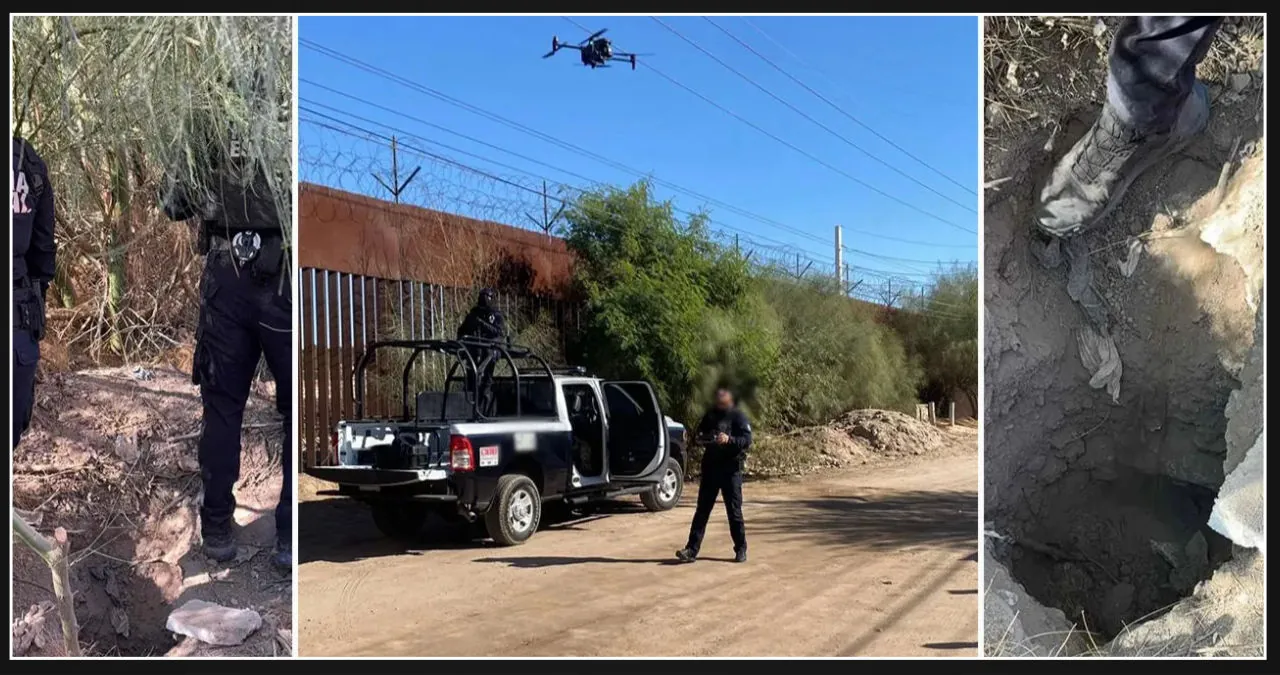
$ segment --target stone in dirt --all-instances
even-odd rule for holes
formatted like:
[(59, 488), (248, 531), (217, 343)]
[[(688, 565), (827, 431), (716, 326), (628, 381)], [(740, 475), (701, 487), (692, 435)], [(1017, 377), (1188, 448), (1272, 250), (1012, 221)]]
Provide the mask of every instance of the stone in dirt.
[(1263, 432), (1238, 466), (1227, 476), (1219, 493), (1209, 520), (1210, 527), (1239, 545), (1265, 553), (1265, 480), (1263, 456), (1265, 449), (1265, 432)]
[(235, 609), (200, 600), (190, 600), (170, 614), (166, 623), (167, 630), (190, 637), (208, 644), (226, 646), (240, 645), (250, 635), (262, 626), (262, 617), (255, 611), (247, 609)]
[(25, 656), (33, 647), (37, 650), (43, 650), (47, 647), (57, 646), (60, 635), (54, 633), (60, 620), (53, 602), (43, 601), (30, 607), (23, 616), (14, 620), (11, 630), (13, 656)]

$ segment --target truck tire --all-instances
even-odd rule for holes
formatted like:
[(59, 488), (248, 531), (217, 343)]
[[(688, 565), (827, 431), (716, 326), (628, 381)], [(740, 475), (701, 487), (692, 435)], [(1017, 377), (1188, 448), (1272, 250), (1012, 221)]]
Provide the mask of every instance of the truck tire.
[(541, 516), (541, 499), (537, 486), (529, 477), (522, 474), (508, 474), (500, 477), (497, 483), (494, 499), (485, 516), (486, 529), (489, 535), (496, 543), (506, 546), (512, 546), (521, 544), (528, 540), (536, 530)]
[(376, 502), (371, 505), (373, 518), (376, 526), (383, 534), (398, 541), (407, 542), (415, 540), (421, 531), (428, 514), (425, 505), (412, 502)]
[(668, 458), (663, 476), (660, 482), (652, 488), (640, 494), (641, 501), (649, 512), (655, 512), (669, 510), (675, 507), (679, 502), (683, 492), (684, 482), (684, 475), (679, 463), (673, 458)]

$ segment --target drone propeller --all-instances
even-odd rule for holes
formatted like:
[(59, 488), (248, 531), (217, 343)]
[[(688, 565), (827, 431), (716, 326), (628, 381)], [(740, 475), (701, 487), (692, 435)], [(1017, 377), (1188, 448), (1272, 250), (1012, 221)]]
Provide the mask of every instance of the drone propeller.
[(607, 32), (607, 28), (598, 31), (589, 36), (584, 42), (589, 42), (594, 40), (602, 35)]
[(552, 49), (546, 54), (541, 58), (548, 58), (554, 55), (558, 50), (561, 46), (558, 41), (558, 37), (553, 36), (552, 45)]

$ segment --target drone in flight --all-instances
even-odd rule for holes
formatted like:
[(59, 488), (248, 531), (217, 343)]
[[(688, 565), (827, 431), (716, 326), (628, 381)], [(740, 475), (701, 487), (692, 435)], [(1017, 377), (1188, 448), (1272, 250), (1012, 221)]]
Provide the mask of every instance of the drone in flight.
[(629, 62), (633, 71), (636, 67), (636, 58), (639, 54), (615, 51), (610, 40), (601, 36), (608, 30), (603, 28), (576, 45), (561, 42), (553, 35), (552, 48), (543, 58), (548, 58), (554, 55), (561, 49), (576, 49), (580, 54), (581, 63), (592, 68), (607, 68), (610, 61), (616, 61)]

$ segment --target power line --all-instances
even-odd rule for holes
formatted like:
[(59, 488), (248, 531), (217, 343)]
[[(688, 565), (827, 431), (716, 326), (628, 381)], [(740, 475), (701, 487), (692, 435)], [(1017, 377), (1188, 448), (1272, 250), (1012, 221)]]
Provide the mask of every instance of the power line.
[[(448, 133), (544, 167), (569, 175), (593, 185), (600, 186), (605, 184), (583, 175), (564, 168), (454, 130), (442, 125), (378, 104), (371, 102), (349, 93), (300, 77), (300, 82), (323, 89), (332, 93)], [(843, 250), (858, 255), (888, 261), (931, 265), (941, 264), (941, 260), (929, 260), (895, 257), (871, 252), (844, 245)], [(318, 106), (403, 133), (407, 133), (393, 127), (305, 97), (300, 97), (299, 101)], [(433, 140), (423, 139), (434, 144), (496, 164), (500, 163)], [(726, 227), (737, 230), (731, 226), (721, 222)], [(680, 210), (691, 216), (692, 212)]]
[[(530, 135), (567, 150), (587, 157), (618, 170), (643, 177), (649, 177), (654, 183), (721, 207), (744, 216), (771, 224), (816, 241), (827, 242), (810, 233), (798, 230), (777, 221), (745, 210), (712, 197), (656, 177), (581, 147), (451, 96), (308, 39), (299, 37), (299, 44), (329, 57), (437, 99), (513, 129)], [(861, 234), (920, 245), (969, 248), (969, 245), (944, 245), (896, 238), (869, 232), (861, 232)], [(974, 234), (975, 232), (948, 222), (962, 230)]]
[(787, 146), (812, 160), (876, 193), (911, 209), (925, 216), (970, 234), (976, 235), (976, 231), (963, 226), (924, 210), (908, 202), (883, 191), (861, 180), (807, 152), (791, 143), (760, 127), (700, 93), (650, 65), (646, 65), (647, 68), (670, 82), (728, 114), (760, 132)]
[[(545, 196), (562, 204), (569, 205), (573, 203), (560, 197), (550, 196), (540, 191), (442, 155), (399, 141), (399, 147), (441, 162), (538, 196)], [(391, 137), (324, 113), (300, 105), (300, 112), (324, 118), (350, 128), (342, 128), (312, 119), (301, 117), (300, 121), (352, 137), (357, 137), (353, 129), (363, 134), (363, 140), (377, 139), (389, 142)], [(906, 278), (910, 276), (933, 276), (932, 273), (902, 273), (851, 265), (850, 269), (863, 274), (901, 283), (906, 286), (919, 286), (923, 283)], [(809, 251), (802, 251), (805, 255), (786, 249), (777, 252), (787, 255), (795, 255), (809, 263), (831, 263), (831, 258), (824, 259)], [(455, 148), (449, 148), (537, 178), (542, 176)], [(343, 111), (337, 110), (342, 114), (374, 123), (399, 133), (408, 133), (385, 124)], [(754, 241), (749, 235), (746, 240), (753, 246), (765, 249), (772, 248)], [(564, 187), (586, 193), (582, 188), (561, 183)], [(435, 141), (408, 134), (411, 137), (448, 147)]]
[[(332, 106), (300, 97), (300, 102), (322, 107), (354, 119), (377, 125), (392, 132), (420, 140), (503, 168), (548, 181), (562, 187), (582, 193), (588, 192), (586, 189), (558, 181), (513, 165), (507, 164), (433, 139), (429, 139), (405, 130)], [(689, 217), (702, 216), (710, 223), (751, 236), (770, 241), (787, 249), (788, 254), (800, 251), (816, 262), (824, 261), (814, 252), (743, 230), (694, 212), (676, 208), (677, 212)], [(566, 174), (576, 177), (593, 185), (605, 187), (605, 185), (582, 175), (546, 162), (525, 156), (487, 142), (477, 141), (485, 145), (508, 152), (513, 155)], [(371, 134), (377, 133), (346, 121), (300, 106), (300, 110), (342, 123)], [(526, 186), (496, 178), (489, 174), (481, 174), (539, 195), (543, 193)], [(444, 161), (443, 156), (433, 155), (424, 152), (427, 156)], [(562, 203), (569, 203), (557, 197), (550, 197)], [(770, 247), (757, 244), (762, 248)], [(833, 262), (832, 258), (824, 262)]]
[[(877, 155), (867, 150), (845, 136), (810, 115), (726, 62), (658, 17), (649, 17), (667, 30), (717, 63), (786, 107), (871, 159), (938, 196), (976, 215), (976, 210), (970, 206), (956, 200), (903, 171)], [(712, 23), (719, 29), (719, 24)]]
[[(538, 196), (543, 196), (568, 206), (574, 203), (560, 197), (547, 195), (533, 188), (474, 167), (445, 156), (404, 143), (399, 141), (399, 147), (422, 155)], [(424, 138), (395, 127), (325, 105), (319, 105), (359, 120), (379, 125), (393, 132), (440, 146), (459, 153), (537, 178), (547, 179), (535, 173), (429, 139)], [(812, 262), (831, 263), (833, 258), (824, 259), (816, 253), (744, 231), (738, 230), (746, 235), (749, 243), (762, 249), (773, 249), (788, 256), (802, 253), (805, 260)], [(392, 138), (342, 119), (299, 105), (300, 111), (345, 125), (366, 135), (365, 141), (375, 137), (389, 142)], [(351, 131), (313, 120), (303, 119), (302, 121), (350, 136), (356, 136)], [(587, 194), (586, 189), (556, 181), (550, 181), (565, 188)], [(782, 249), (754, 242), (750, 237), (756, 237), (777, 243)], [(733, 230), (737, 228), (707, 218), (708, 222)], [(676, 209), (689, 216), (701, 215)]]
[[(585, 156), (620, 171), (652, 180), (654, 183), (746, 216), (760, 218), (733, 205), (671, 182), (654, 177), (640, 170), (609, 158), (577, 145), (448, 95), (426, 86), (304, 38), (300, 38), (300, 44), (330, 57), (400, 84), (513, 129), (530, 135), (574, 153)], [(776, 226), (801, 236), (825, 243), (826, 241), (812, 234), (775, 221), (770, 221)]]
[[(936, 215), (904, 200), (888, 193), (848, 173), (759, 126), (726, 107), (668, 75), (648, 62), (641, 62), (645, 67), (666, 80), (750, 127), (838, 174), (884, 197), (909, 208), (927, 217), (965, 232), (976, 235), (976, 231)], [(569, 19), (571, 23), (578, 24)]]
[[(586, 192), (583, 188), (552, 180), (545, 176), (446, 144), (436, 140), (423, 137), (393, 126), (305, 97), (300, 97), (300, 102), (319, 107), (368, 123), (375, 124), (396, 133), (403, 134), (501, 167), (555, 183), (581, 193)], [(600, 187), (605, 184), (567, 169), (455, 131), (448, 128), (378, 104), (364, 102), (371, 106), (444, 131), (550, 169), (572, 176), (589, 184)], [(927, 265), (940, 265), (942, 261), (904, 258), (874, 253), (843, 245), (842, 250), (851, 253), (880, 260)], [(734, 231), (750, 235), (754, 234), (702, 214), (676, 208), (676, 211), (689, 217), (698, 216), (706, 217), (709, 222)], [(339, 95), (362, 102), (358, 97), (327, 86), (303, 80), (314, 86), (318, 86)], [(798, 249), (809, 255), (810, 260), (817, 262), (824, 260), (807, 249)], [(754, 235), (788, 248), (793, 245), (758, 235)], [(933, 273), (911, 272), (902, 273), (928, 276)], [(835, 262), (828, 257), (825, 262)]]
[[(922, 159), (916, 156), (859, 119), (801, 80), (787, 71), (731, 32), (709, 17), (702, 17), (736, 42), (800, 86), (814, 95), (849, 119), (908, 157), (964, 190), (970, 194), (977, 195), (975, 190), (962, 184)], [(795, 59), (800, 60), (794, 53), (787, 50)], [(755, 29), (768, 37), (760, 28)]]

